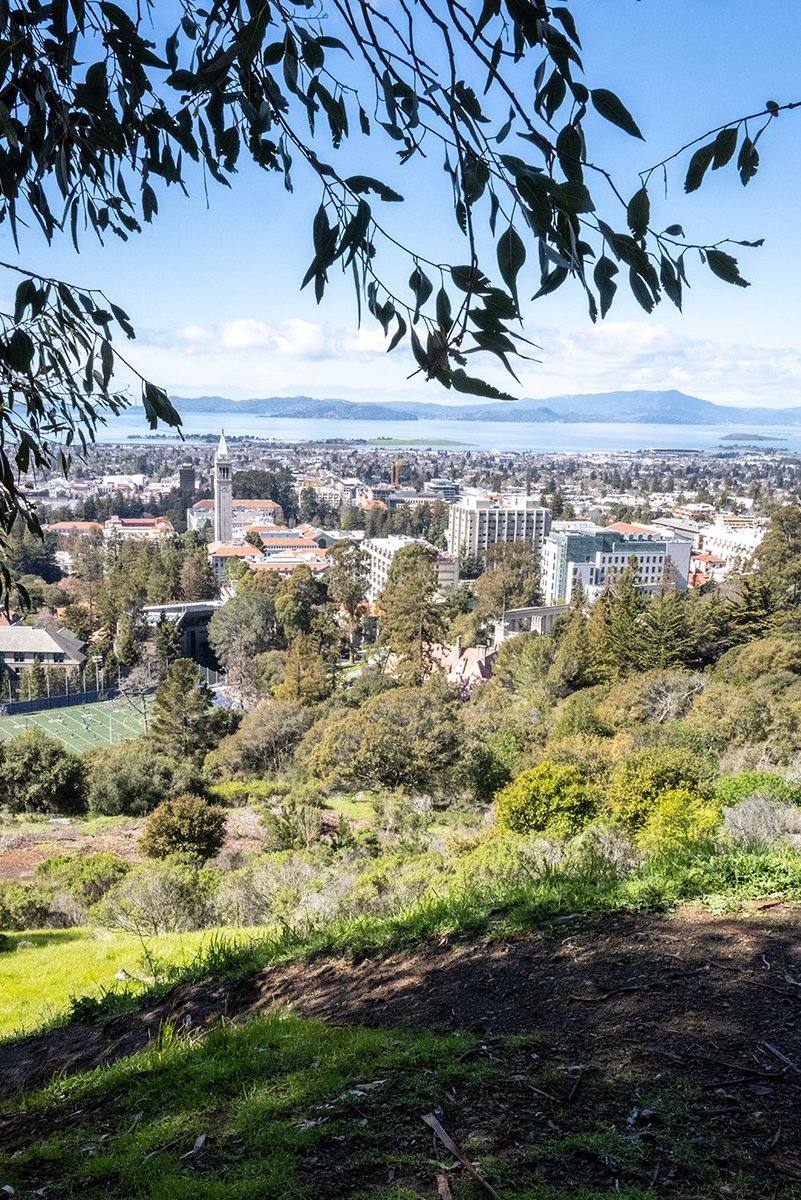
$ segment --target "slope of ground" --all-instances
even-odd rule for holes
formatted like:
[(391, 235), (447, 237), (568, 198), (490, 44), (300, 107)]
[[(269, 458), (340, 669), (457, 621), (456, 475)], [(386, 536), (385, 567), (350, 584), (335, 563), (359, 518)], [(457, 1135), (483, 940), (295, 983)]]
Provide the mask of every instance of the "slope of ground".
[[(420, 1119), (432, 1109), (505, 1199), (560, 1196), (801, 1197), (801, 1163), (796, 1131), (801, 1125), (801, 906), (764, 902), (732, 916), (687, 907), (674, 917), (611, 916), (543, 938), (432, 944), (411, 952), (355, 962), (322, 958), (269, 968), (242, 984), (218, 982), (180, 987), (148, 1009), (101, 1025), (78, 1023), (0, 1046), (0, 1086), (6, 1096), (156, 1044), (156, 1049), (95, 1075), (61, 1083), (39, 1098), (7, 1103), (1, 1129), (10, 1154), (2, 1161), (12, 1186), (48, 1187), (64, 1169), (77, 1194), (135, 1196), (433, 1197), (482, 1194)], [(278, 1009), (325, 1022), (280, 1025), (268, 1014)], [(100, 1158), (78, 1149), (104, 1139)], [(243, 1026), (220, 1018), (257, 1016)]]

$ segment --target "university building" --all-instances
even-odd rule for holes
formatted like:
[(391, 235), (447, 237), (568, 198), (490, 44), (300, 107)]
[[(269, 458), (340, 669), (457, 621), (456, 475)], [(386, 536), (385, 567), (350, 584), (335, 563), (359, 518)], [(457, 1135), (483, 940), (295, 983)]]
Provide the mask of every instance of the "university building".
[(581, 528), (553, 529), (542, 546), (542, 589), (546, 605), (569, 604), (579, 582), (589, 603), (593, 603), (605, 586), (628, 567), (634, 558), (638, 570), (640, 591), (655, 592), (668, 576), (678, 590), (687, 590), (692, 545), (688, 540), (668, 540), (662, 532), (649, 527), (624, 524), (604, 528), (581, 522)]
[(520, 493), (492, 493), (477, 489), (466, 489), (459, 500), (451, 506), (448, 535), (448, 547), (451, 554), (483, 555), (489, 547), (498, 542), (531, 541), (540, 551), (551, 528), (552, 519), (550, 510), (541, 506), (537, 498)]

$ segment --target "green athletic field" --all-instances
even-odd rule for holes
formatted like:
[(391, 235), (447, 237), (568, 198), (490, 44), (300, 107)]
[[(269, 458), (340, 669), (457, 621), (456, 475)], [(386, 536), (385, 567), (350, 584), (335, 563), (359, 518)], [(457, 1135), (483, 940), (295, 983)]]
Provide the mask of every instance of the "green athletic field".
[(119, 697), (109, 701), (0, 717), (0, 742), (9, 740), (32, 726), (37, 726), (77, 752), (135, 737), (143, 731), (144, 723), (139, 698), (134, 705), (127, 698)]

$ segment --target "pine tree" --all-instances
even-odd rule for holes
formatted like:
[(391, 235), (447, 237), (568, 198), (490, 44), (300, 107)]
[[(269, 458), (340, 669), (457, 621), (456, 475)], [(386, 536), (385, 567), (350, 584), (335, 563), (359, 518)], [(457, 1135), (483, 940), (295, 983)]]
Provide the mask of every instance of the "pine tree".
[(277, 699), (295, 701), (304, 704), (312, 704), (324, 699), (331, 693), (331, 679), (323, 655), (317, 647), (315, 638), (311, 635), (299, 634), (291, 643), (285, 659), (283, 681), (274, 692)]
[(181, 568), (180, 583), (180, 588), (183, 599), (188, 602), (214, 599), (218, 592), (216, 580), (207, 554), (205, 550), (201, 550), (187, 556)]
[(641, 665), (647, 668), (664, 669), (689, 665), (694, 658), (695, 644), (688, 618), (685, 598), (672, 589), (663, 589), (646, 607), (641, 620)]
[(565, 694), (599, 682), (591, 646), (587, 619), (581, 609), (575, 608), (570, 615), (560, 639), (553, 665), (548, 678)]
[(614, 661), (610, 641), (612, 600), (610, 590), (607, 586), (599, 595), (591, 608), (587, 624), (587, 632), (590, 654), (590, 669), (595, 682), (606, 682), (614, 677)]
[(645, 602), (638, 590), (638, 579), (636, 567), (633, 562), (619, 575), (612, 586), (608, 645), (613, 674), (621, 679), (641, 666), (642, 635), (641, 620)]
[(150, 733), (150, 738), (156, 751), (178, 762), (199, 756), (212, 747), (216, 739), (216, 716), (210, 690), (201, 681), (201, 674), (195, 663), (185, 658), (179, 658), (170, 664), (165, 680), (155, 693)]
[(393, 560), (389, 579), (379, 598), (381, 610), (380, 625), (380, 643), (391, 651), (398, 660), (397, 673), (409, 681), (420, 682), (431, 672), (431, 645), (441, 642), (445, 631), (445, 616), (442, 605), (436, 599), (438, 580), (431, 550), (421, 543), (407, 547), (398, 553)]

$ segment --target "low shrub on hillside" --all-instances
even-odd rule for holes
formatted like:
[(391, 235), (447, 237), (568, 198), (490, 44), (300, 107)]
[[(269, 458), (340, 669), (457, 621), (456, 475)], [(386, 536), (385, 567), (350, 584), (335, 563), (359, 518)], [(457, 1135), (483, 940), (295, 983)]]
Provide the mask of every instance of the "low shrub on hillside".
[(674, 747), (654, 747), (635, 751), (620, 762), (613, 771), (607, 791), (607, 804), (610, 815), (632, 833), (637, 833), (648, 821), (662, 796), (677, 789), (686, 789), (694, 795), (707, 796), (711, 795), (714, 770), (711, 762), (685, 749)]
[(64, 854), (54, 855), (38, 864), (36, 871), (37, 880), (45, 891), (52, 896), (52, 906), (61, 911), (74, 923), (82, 923), (89, 909), (101, 900), (106, 893), (128, 873), (131, 865), (110, 850), (86, 854)]
[(796, 806), (801, 805), (801, 784), (792, 782), (779, 773), (765, 770), (744, 770), (732, 775), (723, 777), (717, 782), (716, 793), (721, 804), (725, 806), (737, 805), (747, 798), (758, 794), (761, 798), (772, 797), (775, 801)]
[(721, 826), (721, 813), (718, 805), (701, 796), (688, 787), (684, 786), (666, 791), (655, 800), (647, 817), (637, 833), (637, 844), (647, 851), (660, 853), (684, 849), (710, 840)]
[(56, 920), (46, 895), (34, 885), (29, 883), (9, 880), (0, 882), (0, 927), (6, 930), (19, 931), (38, 928), (55, 924)]
[(784, 802), (773, 793), (756, 791), (737, 803), (724, 809), (724, 832), (734, 841), (749, 849), (769, 848), (789, 839), (801, 835), (801, 809), (795, 804)]
[(166, 858), (175, 854), (185, 854), (201, 862), (215, 857), (221, 849), (224, 841), (226, 821), (225, 813), (220, 807), (210, 804), (200, 797), (192, 794), (186, 794), (164, 802), (149, 815), (138, 843), (139, 850), (148, 858)]
[(92, 911), (91, 918), (96, 923), (146, 936), (205, 928), (217, 922), (215, 896), (220, 883), (220, 872), (207, 866), (200, 867), (178, 856), (137, 865), (115, 885)]
[(592, 819), (597, 809), (597, 796), (577, 767), (546, 760), (520, 774), (513, 782), (497, 794), (497, 812), (499, 827), (523, 834), (546, 832), (556, 837), (566, 837), (576, 833)]

